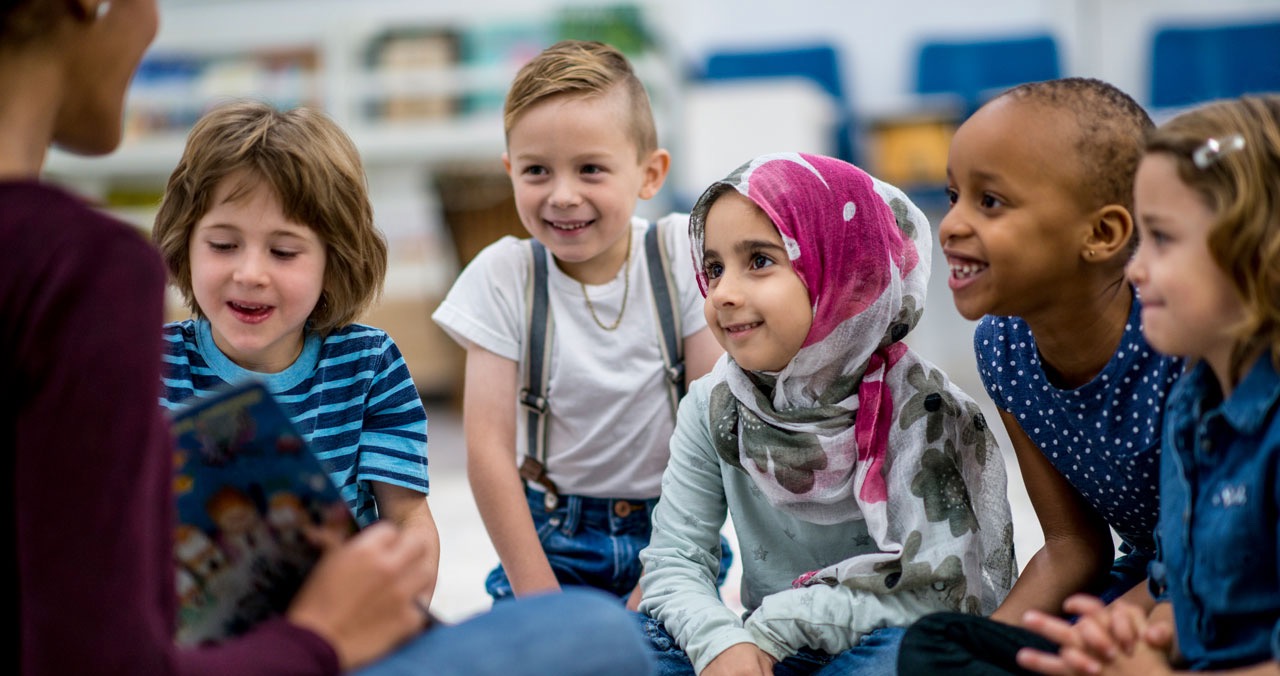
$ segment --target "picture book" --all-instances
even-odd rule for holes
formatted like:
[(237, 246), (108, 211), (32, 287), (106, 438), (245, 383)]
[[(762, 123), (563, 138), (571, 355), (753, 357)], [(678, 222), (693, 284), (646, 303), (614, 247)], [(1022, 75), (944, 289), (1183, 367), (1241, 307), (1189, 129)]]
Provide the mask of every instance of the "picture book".
[(245, 632), (260, 621), (284, 611), (320, 554), (303, 533), (307, 525), (338, 529), (348, 534), (357, 529), (347, 506), (328, 475), (267, 389), (261, 383), (249, 382), (212, 396), (174, 414), (173, 433), (176, 438), (175, 491), (178, 519), (175, 536), (176, 577), (179, 599), (178, 642), (184, 646), (214, 641)]

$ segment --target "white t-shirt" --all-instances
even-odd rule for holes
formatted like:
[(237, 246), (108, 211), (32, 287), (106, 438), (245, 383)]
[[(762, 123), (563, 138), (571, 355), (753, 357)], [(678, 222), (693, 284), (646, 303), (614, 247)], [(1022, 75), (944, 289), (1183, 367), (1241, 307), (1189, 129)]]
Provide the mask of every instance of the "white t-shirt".
[[(644, 252), (645, 220), (632, 220), (631, 261), (605, 285), (586, 286), (599, 320), (612, 324), (623, 301), (624, 274), (630, 274), (629, 296), (621, 323), (614, 332), (601, 329), (588, 311), (580, 284), (560, 271), (548, 253), (548, 294), (552, 320), (548, 389), (547, 473), (562, 494), (639, 499), (659, 496), (662, 473), (669, 457), (668, 443), (674, 426), (659, 343), (661, 339)], [(507, 236), (487, 247), (463, 270), (432, 319), (465, 348), (475, 345), (518, 363), (522, 388), (527, 335), (526, 292), (532, 273), (527, 242)], [(666, 243), (685, 338), (705, 328), (703, 305), (691, 261), (686, 214), (664, 216), (660, 228)], [(526, 409), (512, 401), (517, 420), (516, 461), (526, 454)]]

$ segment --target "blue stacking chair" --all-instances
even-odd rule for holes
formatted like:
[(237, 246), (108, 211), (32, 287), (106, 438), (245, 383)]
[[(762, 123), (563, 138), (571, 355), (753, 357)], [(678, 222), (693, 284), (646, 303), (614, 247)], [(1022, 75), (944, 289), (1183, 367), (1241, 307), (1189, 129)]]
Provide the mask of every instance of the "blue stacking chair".
[(1151, 106), (1158, 108), (1182, 107), (1213, 99), (1233, 97), (1243, 94), (1280, 91), (1280, 20), (1230, 25), (1166, 27), (1155, 32), (1151, 55)]
[(839, 55), (833, 46), (825, 44), (757, 50), (723, 51), (712, 53), (706, 60), (702, 72), (695, 75), (706, 80), (789, 77), (805, 77), (815, 82), (834, 99), (839, 115), (834, 146), (839, 158), (852, 162), (857, 162), (852, 108), (843, 83)]
[(920, 47), (917, 65), (916, 93), (927, 96), (951, 96), (961, 117), (966, 117), (999, 91), (1018, 84), (1060, 77), (1061, 70), (1057, 45), (1053, 35), (1037, 34), (1027, 36), (985, 39), (973, 41), (928, 41)]

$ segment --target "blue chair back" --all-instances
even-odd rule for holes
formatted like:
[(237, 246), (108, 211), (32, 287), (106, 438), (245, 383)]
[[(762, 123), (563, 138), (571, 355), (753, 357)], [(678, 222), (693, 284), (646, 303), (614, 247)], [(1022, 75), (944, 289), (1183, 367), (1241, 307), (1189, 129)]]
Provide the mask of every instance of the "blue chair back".
[(1030, 36), (969, 41), (932, 41), (924, 43), (919, 52), (917, 67), (916, 92), (925, 95), (954, 95), (966, 116), (1000, 90), (1023, 83), (1058, 78), (1061, 73), (1057, 43), (1052, 35), (1038, 34)]
[(1157, 31), (1153, 41), (1151, 71), (1151, 106), (1156, 107), (1186, 106), (1214, 99), (1234, 97), (1242, 94), (1280, 91), (1280, 20), (1275, 22), (1199, 27), (1167, 27)]

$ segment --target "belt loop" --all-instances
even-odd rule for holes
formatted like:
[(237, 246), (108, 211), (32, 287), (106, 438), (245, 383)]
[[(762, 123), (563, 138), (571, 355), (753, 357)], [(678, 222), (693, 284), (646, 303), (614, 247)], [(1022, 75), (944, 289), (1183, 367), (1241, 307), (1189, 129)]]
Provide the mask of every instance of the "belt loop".
[(560, 495), (560, 504), (566, 508), (566, 514), (562, 529), (565, 534), (571, 536), (577, 533), (581, 522), (583, 506), (581, 496), (575, 495)]

